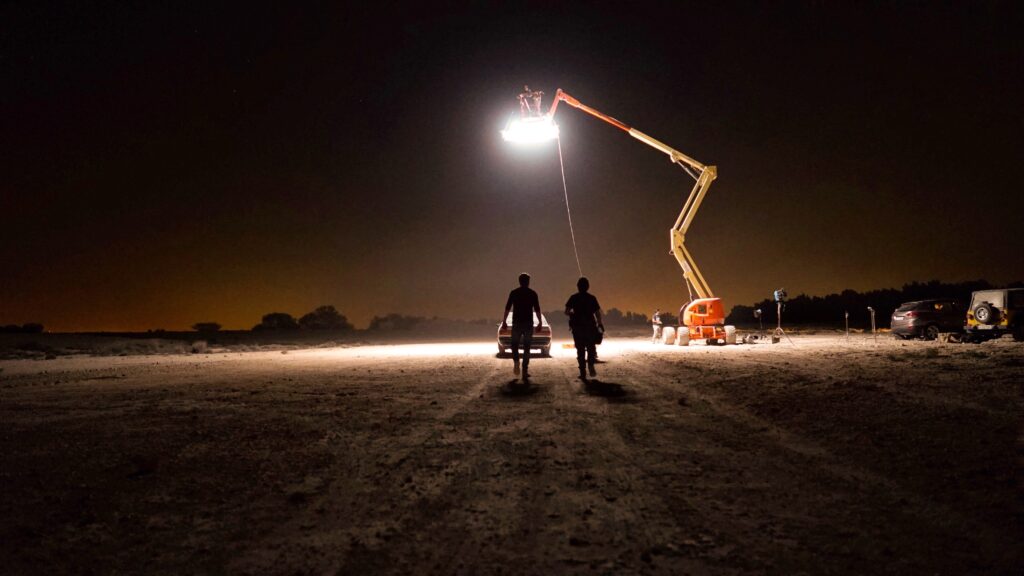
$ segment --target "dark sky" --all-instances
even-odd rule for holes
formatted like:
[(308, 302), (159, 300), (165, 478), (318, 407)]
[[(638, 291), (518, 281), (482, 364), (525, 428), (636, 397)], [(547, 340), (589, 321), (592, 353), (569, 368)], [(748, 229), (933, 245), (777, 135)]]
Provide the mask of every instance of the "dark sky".
[[(56, 330), (180, 329), (202, 320), (248, 329), (270, 310), (301, 314), (329, 302), (363, 327), (373, 315), (391, 312), (464, 318), (497, 317), (519, 271), (531, 272), (545, 310), (559, 308), (574, 288), (576, 273), (555, 148), (513, 149), (499, 138), (524, 83), (552, 95), (557, 87), (720, 171), (688, 236), (688, 246), (725, 305), (754, 302), (782, 285), (792, 294), (899, 286), (911, 280), (1024, 279), (1024, 111), (1024, 10), (1019, 2), (905, 3), (895, 6), (840, 3), (641, 4), (523, 3), (514, 8), (379, 2), (186, 7), (172, 2), (54, 4), (34, 1), (5, 3), (0, 9), (2, 138), (0, 193), (0, 323), (39, 321)], [(634, 310), (675, 309), (687, 299), (681, 273), (669, 252), (669, 231), (693, 181), (662, 154), (570, 107), (557, 113), (582, 265), (603, 305)]]

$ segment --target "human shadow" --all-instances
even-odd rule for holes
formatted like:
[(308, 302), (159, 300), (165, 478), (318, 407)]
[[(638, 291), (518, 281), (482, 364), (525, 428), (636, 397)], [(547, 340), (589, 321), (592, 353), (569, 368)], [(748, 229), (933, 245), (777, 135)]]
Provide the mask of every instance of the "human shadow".
[(540, 391), (540, 387), (534, 384), (529, 380), (521, 381), (517, 379), (506, 382), (499, 390), (500, 394), (507, 398), (523, 398), (532, 396)]
[(587, 379), (582, 386), (587, 395), (605, 398), (610, 402), (630, 402), (634, 400), (633, 394), (627, 390), (620, 384), (610, 382), (606, 382), (596, 379)]

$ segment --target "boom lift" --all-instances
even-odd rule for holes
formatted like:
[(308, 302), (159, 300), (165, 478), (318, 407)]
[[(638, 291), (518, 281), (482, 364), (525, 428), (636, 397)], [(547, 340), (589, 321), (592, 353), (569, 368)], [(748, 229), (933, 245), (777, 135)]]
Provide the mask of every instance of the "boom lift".
[(692, 256), (685, 246), (685, 236), (711, 184), (717, 176), (716, 166), (706, 165), (627, 125), (620, 121), (582, 103), (558, 88), (550, 109), (544, 118), (557, 136), (557, 127), (551, 123), (559, 103), (563, 102), (623, 130), (636, 139), (668, 155), (671, 162), (679, 166), (695, 179), (695, 183), (670, 233), (671, 253), (682, 268), (689, 295), (690, 301), (681, 308), (679, 314), (680, 328), (676, 336), (678, 344), (685, 345), (692, 339), (704, 339), (708, 343), (719, 343), (734, 344), (736, 340), (735, 327), (724, 325), (725, 315), (724, 305), (721, 299), (714, 296)]

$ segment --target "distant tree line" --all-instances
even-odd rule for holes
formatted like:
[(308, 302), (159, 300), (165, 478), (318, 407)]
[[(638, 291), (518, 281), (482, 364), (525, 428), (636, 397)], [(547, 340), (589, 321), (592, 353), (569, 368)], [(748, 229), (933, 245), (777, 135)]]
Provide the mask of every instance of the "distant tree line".
[[(850, 327), (870, 328), (870, 314), (866, 308), (871, 307), (876, 311), (876, 326), (889, 327), (893, 310), (903, 303), (927, 299), (950, 298), (968, 306), (972, 291), (1009, 287), (1024, 287), (1024, 282), (1016, 282), (1006, 285), (995, 286), (983, 280), (954, 283), (944, 283), (936, 280), (923, 283), (914, 281), (898, 289), (881, 289), (862, 293), (849, 289), (837, 294), (830, 294), (823, 297), (801, 294), (786, 301), (782, 315), (783, 325), (814, 325), (825, 326), (832, 325), (840, 327), (844, 325), (844, 313), (849, 312)], [(765, 327), (775, 326), (777, 319), (777, 309), (774, 301), (770, 297), (751, 306), (735, 305), (726, 319), (727, 324), (751, 325), (757, 323), (753, 310), (761, 309)]]
[(484, 326), (493, 325), (493, 320), (484, 318), (469, 320), (441, 318), (437, 316), (429, 317), (414, 316), (395, 313), (391, 313), (381, 316), (373, 316), (368, 327), (368, 331), (399, 331), (410, 330), (416, 327), (425, 328), (453, 328), (473, 326)]
[[(371, 331), (397, 331), (410, 330), (417, 326), (433, 323), (461, 323), (483, 325), (496, 325), (495, 320), (483, 319), (468, 321), (443, 320), (437, 317), (432, 318), (394, 313), (390, 313), (382, 316), (373, 316), (368, 328)], [(603, 313), (604, 324), (616, 326), (635, 325), (645, 325), (649, 322), (645, 315), (632, 312), (624, 312), (616, 308), (612, 308)], [(557, 325), (568, 321), (563, 309), (542, 312), (550, 323)]]
[[(602, 312), (602, 317), (604, 324), (614, 326), (645, 325), (649, 323), (649, 318), (644, 314), (627, 311), (623, 311), (617, 308), (611, 308)], [(545, 314), (548, 319), (549, 323), (568, 322), (568, 320), (564, 313), (564, 309), (547, 311)]]
[(383, 316), (374, 316), (371, 320), (368, 329), (374, 331), (410, 330), (417, 325), (427, 321), (427, 318), (423, 317), (404, 315), (396, 313), (390, 313)]
[(263, 316), (260, 323), (253, 327), (252, 331), (282, 331), (305, 330), (352, 330), (353, 326), (344, 315), (338, 312), (333, 305), (324, 305), (319, 307), (296, 320), (292, 315), (282, 312), (273, 312)]
[(36, 334), (44, 332), (44, 326), (39, 323), (24, 323), (26, 324), (19, 325), (13, 324), (0, 326), (0, 333)]
[(650, 321), (647, 315), (629, 311), (622, 311), (616, 308), (611, 308), (603, 313), (603, 320), (605, 324), (618, 326), (629, 325), (648, 325)]
[(211, 333), (218, 332), (222, 328), (221, 324), (214, 322), (201, 322), (195, 324), (192, 326), (193, 330), (203, 333)]

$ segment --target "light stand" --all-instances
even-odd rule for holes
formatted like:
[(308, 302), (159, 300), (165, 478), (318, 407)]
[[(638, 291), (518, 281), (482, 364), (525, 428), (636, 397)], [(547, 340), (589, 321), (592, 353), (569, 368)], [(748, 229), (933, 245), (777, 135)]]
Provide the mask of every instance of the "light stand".
[(877, 335), (875, 317), (875, 310), (870, 306), (866, 308), (870, 312), (871, 322), (871, 327), (875, 346), (877, 344)]
[(787, 294), (784, 288), (779, 289), (774, 291), (773, 294), (777, 307), (777, 326), (772, 337), (772, 343), (775, 344), (781, 341), (782, 337), (786, 337), (790, 344), (795, 344), (784, 331), (781, 326), (782, 311)]

